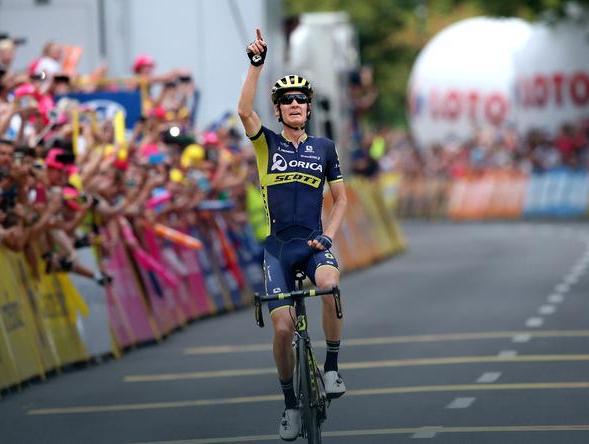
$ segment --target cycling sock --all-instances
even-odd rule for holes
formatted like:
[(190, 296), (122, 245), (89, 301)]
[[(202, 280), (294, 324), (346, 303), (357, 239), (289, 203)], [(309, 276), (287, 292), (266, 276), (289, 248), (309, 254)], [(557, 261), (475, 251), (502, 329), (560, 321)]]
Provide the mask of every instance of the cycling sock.
[(324, 372), (333, 371), (338, 371), (338, 364), (337, 362), (340, 344), (340, 341), (332, 341), (326, 340), (327, 349), (325, 362), (324, 365)]
[(282, 389), (284, 396), (286, 409), (295, 409), (297, 406), (297, 401), (294, 390), (293, 381), (292, 376), (289, 380), (285, 381), (280, 380), (281, 389)]

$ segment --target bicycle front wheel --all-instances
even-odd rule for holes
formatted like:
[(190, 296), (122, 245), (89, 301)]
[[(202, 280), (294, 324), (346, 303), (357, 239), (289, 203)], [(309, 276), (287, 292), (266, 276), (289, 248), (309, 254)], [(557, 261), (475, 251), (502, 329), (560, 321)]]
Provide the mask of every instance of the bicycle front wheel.
[(310, 444), (321, 444), (321, 436), (319, 416), (320, 412), (318, 398), (318, 392), (317, 381), (315, 377), (315, 370), (312, 366), (312, 360), (310, 356), (311, 350), (301, 341), (299, 345), (297, 353), (299, 372), (299, 398), (301, 402), (303, 425), (303, 432)]

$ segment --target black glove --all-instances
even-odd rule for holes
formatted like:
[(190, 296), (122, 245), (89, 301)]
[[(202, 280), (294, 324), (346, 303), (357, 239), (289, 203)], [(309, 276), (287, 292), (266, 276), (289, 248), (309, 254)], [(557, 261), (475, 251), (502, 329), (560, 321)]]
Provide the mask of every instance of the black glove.
[(261, 54), (256, 54), (252, 51), (248, 47), (246, 51), (247, 55), (249, 58), (252, 65), (257, 67), (263, 65), (264, 63), (267, 51), (267, 47), (265, 45), (264, 48)]
[(328, 236), (324, 234), (320, 234), (313, 240), (315, 240), (320, 244), (327, 250), (330, 249), (333, 243), (332, 239)]

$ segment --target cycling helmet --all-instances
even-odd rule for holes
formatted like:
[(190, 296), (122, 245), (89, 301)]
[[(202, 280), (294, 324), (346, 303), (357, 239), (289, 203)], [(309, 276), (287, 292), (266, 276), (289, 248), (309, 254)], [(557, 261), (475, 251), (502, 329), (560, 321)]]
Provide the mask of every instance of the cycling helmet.
[(306, 94), (310, 102), (313, 96), (313, 90), (309, 81), (303, 77), (298, 75), (288, 75), (277, 80), (272, 89), (272, 102), (276, 105), (280, 96), (287, 92), (296, 90), (301, 91)]

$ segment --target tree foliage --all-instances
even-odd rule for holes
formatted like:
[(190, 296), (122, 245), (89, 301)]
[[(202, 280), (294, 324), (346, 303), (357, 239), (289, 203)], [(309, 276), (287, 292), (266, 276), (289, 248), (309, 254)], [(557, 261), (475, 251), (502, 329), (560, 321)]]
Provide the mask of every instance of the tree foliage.
[[(567, 2), (562, 0), (356, 0), (285, 0), (286, 10), (289, 15), (296, 15), (306, 12), (333, 11), (347, 11), (358, 32), (362, 64), (374, 66), (375, 80), (380, 92), (379, 100), (368, 118), (375, 124), (405, 125), (405, 113), (406, 87), (412, 66), (419, 51), (437, 32), (454, 22), (470, 17), (483, 15), (496, 16), (515, 16), (530, 20), (549, 15), (553, 17), (564, 17)], [(589, 6), (589, 0), (579, 0), (577, 4)]]

